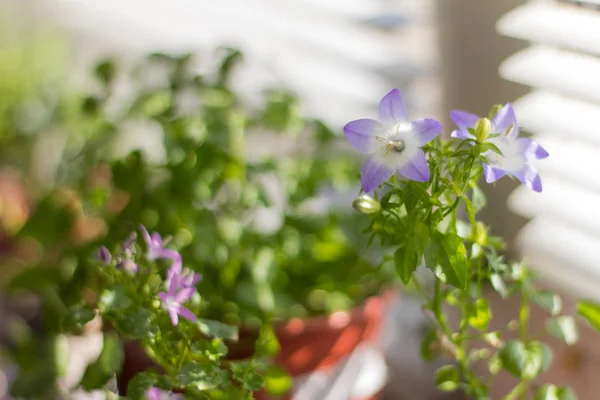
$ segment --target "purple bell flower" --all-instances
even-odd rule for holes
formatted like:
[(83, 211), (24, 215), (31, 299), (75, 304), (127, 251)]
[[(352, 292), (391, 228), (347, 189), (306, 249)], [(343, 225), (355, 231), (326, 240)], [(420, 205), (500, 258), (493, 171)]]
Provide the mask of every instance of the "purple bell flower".
[(371, 192), (388, 179), (397, 171), (406, 178), (414, 181), (425, 182), (430, 179), (430, 171), (424, 152), (420, 148), (440, 134), (442, 126), (437, 120), (426, 118), (410, 121), (399, 89), (392, 89), (381, 101), (379, 107), (379, 121), (371, 119), (361, 119), (352, 121), (345, 125), (344, 130), (345, 135), (352, 146), (359, 151), (369, 155), (361, 170), (361, 182), (364, 192)]
[[(503, 155), (498, 154), (492, 151), (487, 151), (484, 155), (490, 164), (483, 163), (485, 179), (487, 183), (492, 183), (506, 175), (514, 177), (531, 189), (537, 192), (542, 192), (542, 184), (539, 174), (532, 164), (536, 160), (543, 159), (549, 156), (548, 152), (536, 142), (528, 138), (519, 137), (519, 129), (515, 114), (511, 104), (507, 103), (498, 112), (491, 121), (491, 133), (501, 135), (487, 139), (487, 141), (497, 146)], [(468, 138), (475, 139), (468, 129), (473, 128), (480, 117), (461, 110), (455, 110), (450, 113), (451, 119), (455, 122), (459, 129), (452, 132), (451, 137), (464, 139)]]

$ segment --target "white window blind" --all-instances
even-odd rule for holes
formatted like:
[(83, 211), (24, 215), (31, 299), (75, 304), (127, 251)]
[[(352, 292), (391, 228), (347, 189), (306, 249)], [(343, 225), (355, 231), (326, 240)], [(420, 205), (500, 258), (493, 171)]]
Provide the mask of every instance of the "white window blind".
[(394, 86), (400, 86), (405, 92), (416, 116), (433, 109), (434, 113), (440, 109), (441, 87), (436, 71), (431, 68), (437, 58), (436, 34), (433, 1), (379, 0), (230, 0), (208, 1), (186, 0), (46, 0), (50, 12), (72, 29), (85, 49), (91, 41), (101, 50), (137, 54), (149, 51), (197, 51), (202, 55), (223, 44), (241, 48), (246, 55), (247, 66), (233, 84), (244, 93), (257, 93), (269, 83), (283, 83), (301, 96), (305, 113), (323, 118), (339, 127), (350, 118), (370, 115), (380, 98)]
[(600, 1), (532, 1), (509, 12), (498, 21), (497, 28), (502, 35), (530, 41), (530, 46), (506, 59), (500, 67), (500, 73), (505, 79), (532, 87), (531, 93), (514, 102), (520, 125), (534, 136), (550, 152), (550, 158), (538, 164), (544, 187), (543, 194), (536, 194), (523, 187), (516, 189), (509, 198), (509, 205), (515, 211), (532, 220), (520, 233), (518, 240), (523, 254), (542, 275), (584, 296), (600, 298), (600, 209), (600, 93)]

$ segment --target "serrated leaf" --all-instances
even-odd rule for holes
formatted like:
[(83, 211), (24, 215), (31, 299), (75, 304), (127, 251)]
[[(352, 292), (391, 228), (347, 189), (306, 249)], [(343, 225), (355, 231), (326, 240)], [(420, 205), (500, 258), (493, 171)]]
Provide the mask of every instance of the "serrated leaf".
[(121, 285), (117, 285), (113, 287), (105, 290), (104, 290), (100, 296), (98, 304), (98, 308), (101, 313), (117, 312), (118, 311), (124, 310), (130, 307), (131, 301), (127, 295), (126, 295), (124, 287)]
[(436, 386), (441, 390), (445, 392), (449, 392), (453, 391), (457, 389), (459, 384), (459, 373), (456, 367), (449, 365), (440, 368), (436, 371), (435, 378)]
[(221, 383), (222, 379), (221, 371), (216, 364), (207, 362), (203, 363), (195, 362), (187, 362), (179, 370), (175, 379), (183, 386), (193, 386), (199, 390), (206, 390), (215, 387)]
[(217, 359), (227, 355), (228, 349), (221, 339), (215, 338), (211, 340), (197, 340), (193, 342), (190, 349), (194, 353), (203, 354), (212, 359)]
[(165, 389), (164, 380), (154, 371), (146, 371), (137, 374), (130, 380), (127, 389), (127, 397), (132, 400), (146, 400), (146, 393), (149, 388), (154, 387), (159, 387)]
[(547, 321), (546, 326), (547, 331), (552, 335), (564, 341), (566, 344), (571, 345), (575, 344), (578, 340), (578, 332), (577, 327), (574, 320), (572, 316), (560, 316), (555, 318), (554, 318)]
[(254, 392), (260, 390), (264, 385), (264, 380), (262, 376), (256, 371), (256, 366), (252, 362), (248, 363), (242, 362), (237, 363), (232, 363), (231, 367), (233, 374), (234, 379), (235, 379), (242, 383), (245, 389)]
[(558, 315), (561, 311), (562, 307), (562, 302), (561, 297), (557, 294), (553, 292), (549, 291), (541, 291), (533, 294), (532, 300), (539, 306), (549, 312), (554, 316)]
[(535, 400), (577, 400), (575, 393), (568, 387), (564, 386), (558, 387), (554, 385), (550, 384), (545, 384), (538, 388), (535, 395)]
[(112, 377), (116, 373), (120, 372), (122, 365), (124, 356), (121, 342), (117, 336), (113, 334), (106, 334), (104, 337), (103, 348), (99, 358), (93, 363), (88, 366), (80, 383), (85, 390), (89, 391), (102, 388)]
[(218, 321), (205, 319), (198, 319), (196, 324), (200, 331), (206, 336), (219, 338), (225, 340), (238, 341), (238, 329), (236, 326), (228, 325)]
[(87, 304), (81, 303), (72, 306), (68, 309), (68, 313), (63, 322), (63, 328), (68, 331), (75, 329), (81, 329), (85, 324), (89, 322), (94, 318), (96, 314), (93, 308)]
[(600, 332), (600, 305), (594, 302), (585, 300), (583, 301), (579, 301), (577, 305), (577, 313), (587, 321), (595, 330)]
[(115, 325), (118, 330), (124, 335), (130, 338), (141, 339), (152, 337), (156, 331), (156, 327), (154, 325), (154, 314), (150, 310), (137, 306), (128, 309), (119, 314), (116, 318)]

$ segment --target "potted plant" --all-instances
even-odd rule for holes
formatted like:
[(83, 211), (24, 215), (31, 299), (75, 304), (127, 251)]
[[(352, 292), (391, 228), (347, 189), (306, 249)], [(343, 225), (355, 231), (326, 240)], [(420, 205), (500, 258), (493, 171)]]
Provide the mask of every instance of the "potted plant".
[[(33, 329), (17, 315), (10, 316), (8, 354), (19, 371), (11, 386), (14, 395), (27, 398), (52, 398), (60, 388), (55, 379), (64, 369), (64, 336), (82, 332), (100, 315), (104, 328), (102, 349), (76, 384), (86, 390), (100, 389), (116, 376), (122, 394), (132, 398), (245, 398), (287, 393), (293, 386), (287, 374), (298, 377), (318, 369), (329, 369), (350, 355), (362, 341), (372, 339), (379, 328), (385, 303), (382, 291), (398, 279), (424, 297), (424, 309), (432, 328), (421, 347), (424, 359), (443, 354), (454, 360), (436, 372), (436, 383), (442, 391), (460, 390), (472, 398), (488, 399), (489, 380), (503, 370), (519, 379), (506, 398), (573, 399), (570, 388), (537, 384), (551, 358), (549, 348), (529, 332), (528, 313), (531, 299), (558, 314), (556, 295), (536, 290), (531, 274), (522, 263), (508, 264), (501, 256), (503, 241), (488, 234), (487, 228), (475, 215), (486, 202), (477, 184), (481, 174), (489, 184), (506, 175), (515, 177), (537, 192), (543, 187), (532, 163), (548, 155), (540, 144), (519, 136), (517, 121), (510, 104), (493, 107), (487, 119), (457, 110), (451, 114), (458, 127), (448, 142), (440, 140), (441, 124), (433, 119), (409, 120), (400, 92), (394, 89), (380, 101), (379, 119), (353, 120), (343, 130), (351, 146), (369, 155), (361, 171), (362, 192), (354, 202), (355, 214), (315, 206), (324, 187), (352, 188), (359, 170), (354, 157), (339, 149), (337, 135), (321, 122), (300, 118), (295, 98), (283, 90), (270, 91), (263, 106), (247, 106), (229, 85), (229, 76), (241, 53), (227, 48), (216, 73), (204, 77), (194, 72), (191, 56), (152, 55), (136, 69), (137, 75), (122, 75), (114, 62), (102, 62), (95, 68), (96, 92), (51, 98), (37, 97), (49, 111), (32, 126), (18, 118), (31, 102), (13, 101), (4, 116), (9, 135), (4, 136), (2, 168), (12, 168), (23, 205), (18, 224), (6, 225), (9, 207), (2, 210), (3, 265), (27, 267), (7, 284), (9, 294), (33, 293), (40, 301), (41, 328)], [(487, 332), (492, 310), (481, 289), (489, 281), (501, 296), (520, 295), (519, 338), (507, 340), (497, 331)], [(37, 160), (48, 145), (67, 137), (53, 165), (52, 184), (43, 190), (12, 157), (19, 149), (24, 159)], [(547, 330), (572, 343), (574, 327), (571, 316), (556, 315)], [(598, 328), (598, 306), (583, 301), (579, 311)], [(133, 96), (123, 102), (114, 86), (123, 79), (133, 85)], [(250, 150), (253, 137), (259, 145), (276, 143), (275, 149), (258, 155)], [(445, 306), (454, 307), (460, 319), (456, 327), (450, 324)], [(281, 134), (296, 144), (293, 152), (285, 154)], [(44, 133), (50, 125), (62, 133), (50, 138)], [(460, 207), (464, 207), (469, 223), (458, 220)], [(490, 379), (476, 368), (487, 362)], [(424, 262), (425, 280), (415, 271)], [(157, 69), (163, 79), (148, 81)], [(54, 362), (38, 363), (40, 355)]]

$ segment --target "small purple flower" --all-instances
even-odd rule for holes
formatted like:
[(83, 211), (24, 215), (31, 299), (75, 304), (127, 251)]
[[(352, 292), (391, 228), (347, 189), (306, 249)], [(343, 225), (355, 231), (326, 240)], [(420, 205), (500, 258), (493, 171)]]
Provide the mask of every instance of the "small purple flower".
[(105, 246), (101, 246), (98, 251), (96, 255), (96, 259), (103, 264), (108, 265), (111, 261), (112, 258), (110, 252)]
[[(491, 121), (492, 128), (491, 133), (501, 135), (487, 139), (487, 141), (497, 146), (503, 155), (498, 154), (490, 150), (484, 154), (490, 164), (483, 163), (484, 175), (487, 183), (492, 183), (506, 175), (513, 176), (535, 192), (542, 192), (542, 185), (540, 176), (531, 163), (549, 156), (548, 152), (536, 142), (528, 138), (520, 138), (518, 125), (514, 111), (511, 105), (507, 103), (498, 112)], [(451, 137), (464, 139), (475, 137), (467, 130), (473, 127), (480, 117), (461, 110), (455, 110), (450, 113), (451, 119), (455, 122), (459, 129), (452, 132)]]
[(158, 232), (154, 232), (150, 235), (146, 228), (142, 225), (140, 225), (140, 228), (144, 237), (147, 247), (146, 256), (148, 260), (153, 261), (157, 259), (170, 259), (174, 261), (180, 259), (180, 255), (175, 250), (169, 249), (164, 248), (165, 243)]
[(182, 306), (182, 304), (188, 301), (196, 291), (196, 289), (192, 287), (182, 288), (179, 283), (178, 275), (168, 280), (168, 293), (160, 292), (159, 296), (163, 304), (163, 308), (168, 311), (169, 315), (174, 326), (178, 324), (178, 317), (179, 315), (191, 321), (195, 321), (197, 318), (190, 310)]
[(184, 400), (184, 396), (180, 394), (176, 394), (169, 392), (162, 391), (161, 389), (156, 387), (152, 387), (146, 391), (146, 400)]
[(174, 261), (172, 265), (167, 274), (166, 284), (167, 288), (170, 287), (172, 280), (176, 280), (176, 284), (181, 288), (192, 288), (202, 279), (202, 275), (195, 272), (187, 268), (182, 268), (182, 262), (180, 257), (179, 259)]
[(410, 121), (399, 89), (392, 89), (381, 101), (379, 107), (379, 121), (371, 119), (361, 119), (352, 121), (345, 125), (344, 130), (346, 136), (351, 145), (359, 151), (369, 155), (361, 170), (361, 182), (364, 192), (370, 192), (387, 180), (397, 171), (406, 178), (414, 181), (425, 182), (430, 179), (429, 167), (423, 151), (421, 147), (438, 136), (443, 126), (437, 120), (426, 118)]

